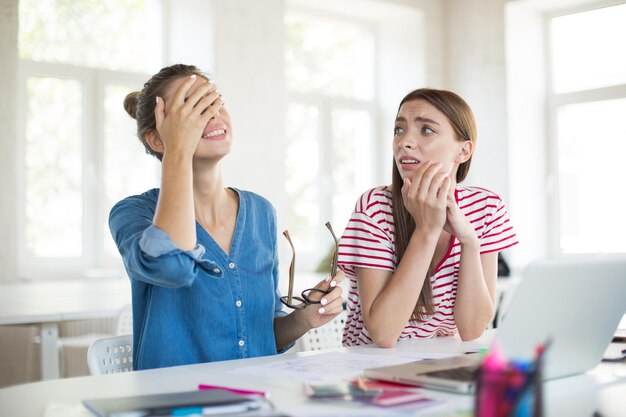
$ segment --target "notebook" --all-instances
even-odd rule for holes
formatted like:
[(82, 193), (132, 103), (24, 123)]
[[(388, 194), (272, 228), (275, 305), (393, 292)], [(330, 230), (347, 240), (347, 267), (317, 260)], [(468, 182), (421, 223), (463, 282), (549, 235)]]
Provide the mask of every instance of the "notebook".
[(259, 409), (262, 405), (259, 401), (221, 389), (206, 390), (147, 395), (112, 398), (105, 398), (84, 400), (83, 405), (97, 417), (131, 417), (154, 416), (185, 415), (191, 414), (198, 415), (213, 415), (229, 413), (241, 413), (251, 410)]
[[(551, 379), (583, 373), (595, 367), (600, 361), (626, 309), (626, 257), (612, 257), (605, 256), (570, 260), (555, 260), (535, 262), (527, 268), (498, 329), (495, 336), (508, 358), (532, 359), (535, 347), (550, 338), (551, 344), (544, 362), (544, 379)], [(366, 377), (456, 392), (471, 393), (474, 389), (476, 371), (482, 358), (481, 354), (468, 354), (442, 359), (420, 361), (399, 365), (368, 369), (363, 373)]]

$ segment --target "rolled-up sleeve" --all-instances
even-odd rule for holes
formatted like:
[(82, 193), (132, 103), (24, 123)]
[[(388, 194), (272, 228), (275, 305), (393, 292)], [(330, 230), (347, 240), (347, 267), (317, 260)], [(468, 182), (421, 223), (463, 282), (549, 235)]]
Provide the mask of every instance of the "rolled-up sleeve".
[(130, 197), (119, 202), (112, 208), (109, 218), (109, 226), (114, 240), (119, 250), (127, 270), (134, 278), (150, 284), (173, 288), (191, 286), (201, 270), (210, 276), (217, 278), (222, 277), (222, 271), (215, 262), (204, 258), (205, 248), (199, 244), (191, 250), (185, 251), (177, 247), (165, 232), (152, 224), (156, 202), (145, 195)]

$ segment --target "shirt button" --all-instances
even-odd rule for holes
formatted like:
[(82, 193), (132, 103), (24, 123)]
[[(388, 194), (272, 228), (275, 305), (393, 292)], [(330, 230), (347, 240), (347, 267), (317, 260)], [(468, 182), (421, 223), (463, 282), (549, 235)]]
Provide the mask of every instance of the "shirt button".
[(216, 269), (213, 269), (213, 272), (217, 274), (221, 272), (222, 271), (218, 268), (214, 268)]
[(244, 340), (239, 340), (238, 345), (241, 347), (243, 347), (245, 343)]
[(231, 262), (228, 264), (228, 266), (230, 269), (234, 269), (236, 267), (235, 263)]
[(241, 307), (242, 305), (242, 304), (241, 300), (237, 300), (235, 304), (237, 307)]

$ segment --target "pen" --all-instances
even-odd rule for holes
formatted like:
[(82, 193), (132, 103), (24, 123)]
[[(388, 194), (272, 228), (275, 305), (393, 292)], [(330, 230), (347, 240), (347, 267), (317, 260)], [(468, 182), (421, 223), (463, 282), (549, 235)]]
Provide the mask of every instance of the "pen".
[(208, 390), (219, 389), (231, 392), (236, 394), (243, 395), (256, 395), (261, 396), (266, 398), (270, 397), (268, 392), (235, 388), (222, 386), (203, 384), (199, 384), (197, 389), (204, 390)]
[[(540, 416), (543, 415), (542, 408), (543, 404), (542, 403), (542, 368), (546, 352), (553, 340), (549, 337), (544, 344), (538, 345), (536, 349), (534, 362), (531, 365), (525, 382), (521, 388), (519, 389), (517, 397), (513, 404), (512, 410), (516, 413), (521, 408), (523, 412), (529, 413), (528, 409), (532, 406), (532, 410), (535, 414)], [(529, 405), (526, 395), (533, 385), (535, 385), (535, 397), (533, 403)]]

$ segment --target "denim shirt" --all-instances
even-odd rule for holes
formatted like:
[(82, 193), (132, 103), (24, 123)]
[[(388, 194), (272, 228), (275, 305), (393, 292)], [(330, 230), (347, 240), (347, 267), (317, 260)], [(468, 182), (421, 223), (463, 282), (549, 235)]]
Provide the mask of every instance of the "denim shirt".
[(277, 354), (273, 324), (275, 316), (283, 316), (278, 290), (278, 259), (275, 210), (269, 202), (256, 194), (238, 190), (239, 206), (235, 229), (229, 253), (225, 253), (200, 225), (196, 222), (197, 245), (193, 250), (185, 251), (177, 248), (166, 233), (152, 224), (159, 193), (157, 188), (143, 194), (129, 197), (119, 202), (112, 208), (109, 219), (110, 230), (119, 250), (131, 281), (133, 316), (134, 370)]

